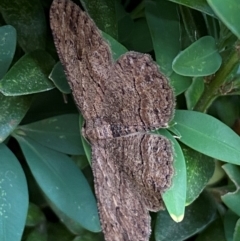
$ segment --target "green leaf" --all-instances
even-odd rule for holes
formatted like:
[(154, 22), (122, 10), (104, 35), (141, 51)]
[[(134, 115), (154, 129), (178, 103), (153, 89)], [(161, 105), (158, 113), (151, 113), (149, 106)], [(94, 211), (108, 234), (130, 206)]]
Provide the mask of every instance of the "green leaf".
[[(132, 31), (134, 27), (134, 21), (131, 17), (129, 13), (128, 14), (120, 3), (121, 2), (117, 1), (116, 6), (117, 15), (121, 15), (118, 18), (118, 41), (122, 43), (125, 47), (127, 44), (126, 44), (129, 40), (130, 36), (129, 36)], [(119, 8), (121, 9), (118, 9)]]
[(34, 98), (30, 109), (27, 114), (25, 121), (27, 121), (24, 123), (29, 123), (37, 121), (54, 116), (61, 115), (68, 113), (78, 113), (78, 111), (75, 103), (72, 97), (67, 95), (66, 98), (66, 103), (63, 94), (56, 89), (56, 88), (49, 91), (42, 92), (39, 94), (34, 95)]
[(21, 121), (27, 112), (31, 104), (32, 96), (9, 97), (6, 97), (0, 93), (0, 111), (1, 115), (0, 120), (0, 143), (4, 141), (13, 131), (18, 125)]
[(131, 16), (130, 13), (127, 12), (124, 7), (121, 3), (120, 1), (115, 1), (115, 5), (117, 21), (118, 25), (118, 41), (122, 43), (123, 43), (124, 46), (126, 41), (127, 42), (129, 38), (129, 36), (134, 27), (134, 20)]
[(84, 232), (91, 232), (84, 228), (77, 222), (67, 216), (62, 212), (48, 199), (48, 203), (51, 208), (61, 221), (70, 232), (75, 234), (82, 234)]
[(239, 188), (240, 182), (240, 168), (237, 166), (230, 164), (226, 164), (221, 167), (225, 170), (225, 171), (231, 180), (235, 185), (237, 190), (233, 192), (229, 193), (226, 194), (221, 197), (223, 202), (234, 212), (239, 216), (240, 216), (239, 204), (240, 196), (240, 192)]
[(0, 79), (4, 76), (8, 69), (11, 63), (15, 52), (17, 38), (16, 40), (16, 29), (9, 25), (7, 25), (5, 26), (0, 27)]
[(178, 143), (169, 132), (163, 129), (161, 130), (156, 131), (157, 134), (164, 135), (164, 136), (172, 141), (174, 150), (174, 174), (171, 187), (162, 195), (164, 202), (169, 213), (172, 218), (175, 222), (181, 222), (184, 217), (184, 213), (185, 209), (187, 182), (186, 181), (187, 177), (186, 176), (186, 169), (185, 160), (181, 149)]
[(8, 72), (3, 78), (0, 82), (0, 91), (6, 96), (14, 96), (31, 94), (49, 90), (54, 88), (54, 86), (48, 78), (48, 76), (55, 62), (53, 58), (46, 52), (42, 50), (39, 50), (34, 52), (27, 54), (20, 59)]
[(217, 118), (230, 127), (233, 127), (236, 120), (238, 119), (239, 115), (239, 107), (238, 103), (239, 99), (238, 96), (220, 96), (222, 97), (218, 97), (213, 103), (210, 109), (211, 110), (215, 112), (214, 116), (217, 116)]
[[(66, 241), (73, 240), (74, 237), (72, 233), (70, 233), (68, 229), (61, 223), (50, 223), (48, 226), (48, 240), (51, 241), (55, 240), (60, 241)], [(84, 239), (83, 241), (85, 241)]]
[(98, 234), (94, 233), (87, 232), (83, 233), (81, 236), (77, 236), (71, 241), (105, 241), (105, 240), (102, 233), (96, 233)]
[(40, 208), (36, 205), (32, 203), (29, 203), (27, 218), (26, 222), (26, 226), (33, 227), (37, 225), (46, 220), (44, 215)]
[(187, 48), (178, 54), (174, 60), (172, 66), (174, 71), (180, 75), (189, 76), (205, 76), (213, 74), (220, 68), (222, 61), (221, 57), (217, 50), (214, 38), (210, 36), (206, 36), (201, 38), (192, 44)]
[(225, 236), (227, 241), (233, 241), (233, 236), (235, 227), (237, 222), (239, 218), (240, 217), (235, 214), (235, 213), (230, 210), (229, 210), (225, 213), (224, 218), (224, 226)]
[(171, 219), (166, 211), (162, 211), (158, 212), (154, 232), (156, 241), (176, 241), (185, 240), (189, 237), (197, 233), (205, 228), (213, 219), (215, 215), (216, 211), (216, 206), (214, 200), (210, 197), (208, 193), (203, 193), (195, 202), (186, 208), (185, 212), (185, 216), (182, 222), (176, 223)]
[(189, 77), (178, 75), (178, 74), (174, 72), (170, 75), (169, 79), (172, 86), (173, 87), (175, 96), (179, 95), (185, 91), (191, 84), (192, 83), (192, 79)]
[(93, 232), (97, 232), (100, 231), (100, 226), (97, 208), (96, 201), (87, 181), (80, 170), (70, 158), (65, 155), (47, 148), (26, 137), (25, 138), (15, 135), (14, 136), (18, 141), (25, 156), (32, 173), (41, 189), (49, 200), (62, 212), (85, 228)]
[(87, 159), (86, 155), (76, 155), (71, 157), (72, 159), (81, 170), (82, 170), (89, 165), (88, 159)]
[(112, 37), (109, 35), (103, 32), (102, 31), (102, 35), (104, 38), (109, 44), (111, 48), (112, 54), (113, 59), (116, 60), (123, 54), (127, 52), (128, 50), (116, 40)]
[(181, 145), (184, 156), (186, 161), (187, 173), (187, 194), (186, 205), (188, 205), (192, 203), (200, 194), (207, 184), (209, 180), (212, 176), (214, 172), (215, 164), (213, 159), (198, 152), (197, 152), (190, 148), (184, 145)]
[(211, 178), (208, 182), (208, 186), (210, 186), (218, 183), (226, 176), (224, 170), (222, 168), (222, 162), (217, 160), (214, 160), (215, 166), (214, 172)]
[(16, 28), (18, 37), (18, 42), (25, 52), (30, 52), (39, 49), (45, 49), (46, 29), (46, 24), (45, 17), (42, 5), (39, 0), (30, 0), (32, 1), (24, 0), (0, 0), (0, 10), (5, 21), (9, 24)]
[(240, 161), (239, 157), (240, 155), (240, 139), (238, 135), (232, 130), (227, 126), (215, 118), (209, 115), (198, 112), (193, 111), (181, 110), (176, 110), (174, 120), (173, 120), (176, 124), (171, 129), (176, 135), (180, 135), (179, 140), (185, 144), (193, 149), (211, 157), (227, 162), (239, 165)]
[(186, 99), (187, 107), (189, 110), (193, 110), (194, 107), (197, 102), (201, 96), (204, 90), (204, 82), (203, 78), (199, 78), (201, 77), (197, 78), (194, 78), (191, 85), (190, 86), (186, 91), (185, 94)]
[(112, 0), (80, 0), (81, 3), (87, 11), (98, 27), (101, 30), (110, 35), (114, 38), (116, 39), (118, 38), (117, 23), (115, 7), (115, 2)]
[(172, 62), (174, 58), (180, 50), (180, 29), (179, 16), (177, 10), (177, 6), (167, 1), (149, 1), (149, 0), (145, 2), (146, 11), (145, 11), (146, 17), (151, 35), (156, 58), (156, 61), (159, 65), (161, 70), (165, 75), (170, 76), (172, 72)]
[[(23, 240), (27, 241), (47, 241), (49, 240), (48, 237), (46, 224), (39, 226), (35, 228), (28, 234), (26, 239)], [(60, 241), (60, 239), (57, 240)]]
[(214, 240), (221, 241), (226, 241), (224, 231), (222, 222), (221, 218), (219, 218), (215, 220), (202, 232), (200, 234), (197, 238), (196, 241), (210, 241)]
[(139, 18), (135, 20), (132, 27), (130, 31), (126, 31), (126, 25), (125, 28), (125, 33), (128, 37), (126, 41), (123, 42), (126, 47), (131, 50), (144, 53), (152, 51), (153, 49), (152, 41), (147, 22), (145, 18)]
[(17, 135), (25, 136), (29, 137), (39, 143), (54, 150), (64, 153), (72, 155), (77, 155), (84, 154), (84, 152), (81, 141), (79, 126), (78, 119), (79, 121), (79, 114), (67, 114), (65, 115), (57, 116), (22, 126), (19, 126), (15, 131)]
[(239, 12), (240, 8), (240, 4), (239, 0), (216, 1), (211, 0), (207, 0), (208, 3), (211, 7), (215, 13), (226, 26), (239, 38), (240, 38), (240, 24), (239, 26), (240, 21), (240, 17)]
[(237, 222), (236, 226), (235, 227), (233, 239), (233, 241), (239, 241), (240, 239), (240, 218)]
[(66, 94), (70, 94), (71, 92), (71, 90), (65, 75), (63, 67), (60, 61), (56, 63), (51, 72), (49, 76), (49, 79), (51, 79), (56, 87), (63, 93)]
[(213, 17), (215, 17), (215, 15), (211, 8), (208, 4), (206, 0), (196, 0), (192, 1), (186, 0), (169, 0), (169, 1), (180, 4), (199, 11), (209, 15)]
[(23, 171), (18, 161), (11, 151), (3, 144), (0, 144), (0, 207), (0, 241), (20, 241), (23, 231), (27, 215), (28, 203), (28, 195), (27, 184), (25, 176)]

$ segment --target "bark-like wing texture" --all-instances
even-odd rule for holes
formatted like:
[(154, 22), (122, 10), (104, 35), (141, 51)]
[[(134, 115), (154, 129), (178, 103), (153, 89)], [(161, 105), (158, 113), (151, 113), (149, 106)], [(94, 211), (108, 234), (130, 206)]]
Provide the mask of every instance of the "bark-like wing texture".
[(175, 104), (173, 91), (167, 79), (159, 70), (157, 65), (153, 61), (149, 55), (133, 52), (128, 52), (119, 58), (111, 69), (111, 74), (108, 80), (111, 80), (111, 84), (106, 86), (105, 95), (109, 97), (104, 101), (104, 115), (110, 124), (114, 137), (121, 136), (143, 130), (149, 130), (163, 127), (167, 127), (168, 122), (172, 119)]
[(172, 165), (172, 154), (171, 146), (168, 140), (160, 136), (156, 136), (145, 134), (138, 134), (134, 135), (98, 141), (97, 145), (92, 145), (92, 166), (95, 179), (95, 192), (97, 197), (101, 223), (106, 241), (148, 241), (150, 233), (150, 218), (147, 210), (152, 210), (156, 211), (162, 209), (163, 205), (161, 195), (170, 184), (170, 180), (173, 174)]
[(75, 4), (71, 1), (67, 0), (54, 0), (50, 10), (50, 23), (56, 48), (61, 61), (63, 65), (77, 105), (84, 117), (85, 121), (101, 116), (102, 110), (102, 103), (104, 96), (105, 80), (108, 79), (109, 70), (112, 64), (110, 51), (108, 45), (103, 39), (98, 29), (95, 24), (88, 15), (84, 12)]

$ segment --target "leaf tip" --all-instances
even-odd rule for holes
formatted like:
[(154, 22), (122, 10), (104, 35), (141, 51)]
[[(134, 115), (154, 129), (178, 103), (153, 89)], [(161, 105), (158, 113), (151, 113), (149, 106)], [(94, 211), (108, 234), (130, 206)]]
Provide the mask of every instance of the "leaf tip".
[(179, 216), (173, 215), (175, 214), (170, 214), (171, 218), (176, 222), (178, 223), (182, 221), (184, 217), (184, 214), (183, 214)]

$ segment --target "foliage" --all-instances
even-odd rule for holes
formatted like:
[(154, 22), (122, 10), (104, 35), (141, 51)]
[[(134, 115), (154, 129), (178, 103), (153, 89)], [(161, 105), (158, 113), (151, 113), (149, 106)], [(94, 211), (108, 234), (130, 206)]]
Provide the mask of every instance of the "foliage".
[[(239, 186), (240, 182), (240, 137), (239, 105), (240, 83), (240, 17), (239, 12), (240, 4), (238, 0), (219, 1), (209, 0), (144, 0), (140, 2), (128, 0), (81, 0), (82, 5), (103, 32), (103, 36), (110, 43), (114, 60), (128, 50), (150, 53), (158, 64), (161, 70), (169, 79), (175, 90), (177, 110), (168, 130), (156, 131), (170, 138), (174, 144), (175, 156), (175, 173), (172, 187), (164, 195), (166, 210), (153, 214), (152, 233), (151, 240), (161, 241), (166, 240), (176, 241), (185, 240), (218, 240), (235, 241), (240, 240)], [(62, 67), (57, 58), (48, 24), (50, 1), (38, 0), (15, 0), (11, 1), (1, 0), (0, 7), (0, 143), (0, 241), (62, 240), (104, 240), (101, 230), (93, 188), (93, 180), (90, 164), (90, 147), (79, 131), (83, 121), (72, 100)]]

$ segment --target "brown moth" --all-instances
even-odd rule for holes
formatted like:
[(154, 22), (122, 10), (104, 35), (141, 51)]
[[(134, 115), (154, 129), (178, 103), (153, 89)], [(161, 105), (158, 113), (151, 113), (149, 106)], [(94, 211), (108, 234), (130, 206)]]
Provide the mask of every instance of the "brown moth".
[(149, 55), (133, 52), (128, 52), (120, 57), (115, 63), (112, 59), (110, 48), (104, 40), (92, 19), (76, 5), (68, 0), (54, 0), (50, 12), (50, 22), (56, 48), (62, 63), (76, 103), (85, 120), (85, 125), (83, 131), (84, 135), (90, 143), (92, 148), (92, 168), (94, 176), (95, 190), (102, 229), (104, 233), (106, 241), (148, 241), (151, 232), (149, 211), (157, 211), (163, 208), (163, 203), (161, 195), (166, 189), (170, 187), (173, 174), (173, 152), (171, 142), (162, 136), (149, 134), (145, 131), (167, 127), (173, 115), (174, 109), (174, 96), (173, 91), (166, 78), (160, 71)]

